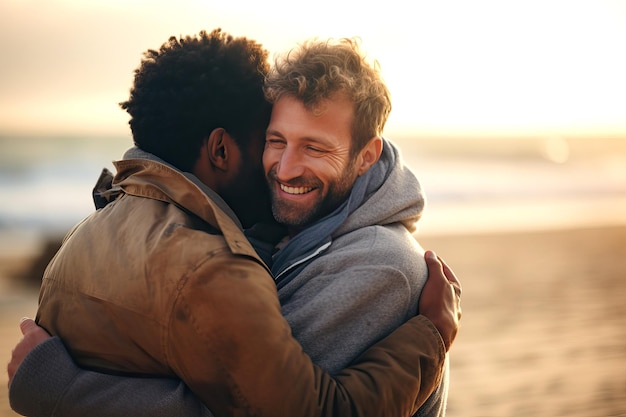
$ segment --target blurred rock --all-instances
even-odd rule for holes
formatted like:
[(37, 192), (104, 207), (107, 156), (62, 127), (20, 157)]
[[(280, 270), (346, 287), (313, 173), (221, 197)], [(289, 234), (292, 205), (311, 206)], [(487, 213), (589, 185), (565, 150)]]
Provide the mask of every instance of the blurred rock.
[(63, 237), (48, 237), (42, 242), (41, 249), (39, 252), (32, 260), (29, 267), (22, 271), (16, 274), (16, 278), (20, 280), (20, 282), (30, 285), (40, 286), (44, 271), (51, 260), (60, 248)]

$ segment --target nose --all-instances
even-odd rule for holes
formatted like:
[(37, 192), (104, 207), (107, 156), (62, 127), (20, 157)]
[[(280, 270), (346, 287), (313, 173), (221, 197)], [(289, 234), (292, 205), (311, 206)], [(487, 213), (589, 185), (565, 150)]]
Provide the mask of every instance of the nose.
[(301, 152), (294, 148), (287, 147), (281, 152), (276, 165), (276, 174), (278, 178), (283, 181), (287, 181), (300, 176), (304, 173), (305, 169), (303, 158)]

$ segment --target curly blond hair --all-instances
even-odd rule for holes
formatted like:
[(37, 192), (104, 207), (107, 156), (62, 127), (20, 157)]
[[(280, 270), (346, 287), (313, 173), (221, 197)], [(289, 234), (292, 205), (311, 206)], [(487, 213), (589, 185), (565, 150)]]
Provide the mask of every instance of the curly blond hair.
[(351, 151), (353, 155), (360, 151), (372, 137), (381, 135), (391, 109), (390, 93), (382, 78), (378, 61), (368, 63), (360, 48), (360, 40), (356, 38), (343, 38), (338, 40), (324, 40), (312, 39), (299, 45), (284, 55), (277, 58), (265, 81), (264, 91), (267, 100), (274, 103), (284, 96), (291, 96), (303, 102), (306, 108), (315, 112), (321, 111), (319, 106), (323, 100), (339, 96), (343, 96), (354, 103), (354, 119), (352, 129), (352, 144)]

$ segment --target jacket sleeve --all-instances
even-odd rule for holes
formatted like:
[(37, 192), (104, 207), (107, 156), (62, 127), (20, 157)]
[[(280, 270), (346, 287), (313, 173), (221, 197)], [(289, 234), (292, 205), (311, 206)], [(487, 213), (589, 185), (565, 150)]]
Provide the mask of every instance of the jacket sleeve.
[(439, 383), (445, 359), (445, 350), (438, 332), (425, 317), (412, 318), (412, 326), (404, 326), (359, 357), (352, 365), (333, 378), (314, 365), (291, 334), (291, 330), (281, 313), (274, 282), (270, 276), (259, 272), (260, 266), (252, 261), (226, 259), (198, 267), (194, 274), (181, 286), (171, 314), (166, 354), (174, 371), (216, 416), (250, 415), (259, 416), (406, 416), (412, 414), (428, 397)]
[(145, 378), (111, 375), (82, 369), (76, 365), (58, 337), (54, 337), (35, 347), (26, 357), (18, 369), (9, 388), (9, 399), (11, 408), (21, 415), (33, 417), (61, 416), (66, 417), (90, 416), (94, 417), (137, 416), (166, 417), (184, 416), (195, 417), (212, 417), (211, 413), (189, 390), (181, 380), (168, 378)]
[[(110, 375), (82, 369), (75, 364), (59, 338), (55, 337), (41, 344), (29, 353), (18, 369), (9, 388), (9, 397), (11, 408), (20, 414), (32, 417), (60, 416), (69, 417), (81, 417), (87, 415), (94, 417), (139, 416), (174, 417), (182, 415), (193, 417), (212, 417), (211, 413), (181, 380), (166, 378), (144, 378)], [(367, 400), (378, 404), (392, 415), (400, 415), (401, 409), (396, 412), (392, 408), (412, 402), (417, 406), (421, 404), (434, 384), (438, 370), (437, 350), (442, 348), (440, 338), (434, 326), (424, 317), (416, 316), (387, 338), (369, 350), (355, 362), (355, 367), (339, 378), (355, 378), (350, 373), (362, 368), (364, 372), (360, 382), (372, 395)], [(401, 390), (394, 396), (408, 399), (399, 403), (387, 402), (382, 390), (386, 382), (378, 378), (388, 373), (390, 368), (401, 371), (396, 388), (390, 386), (387, 390)], [(367, 408), (367, 403), (355, 404), (355, 408)], [(411, 381), (406, 387), (400, 383), (406, 380)], [(415, 391), (417, 385), (422, 392)]]

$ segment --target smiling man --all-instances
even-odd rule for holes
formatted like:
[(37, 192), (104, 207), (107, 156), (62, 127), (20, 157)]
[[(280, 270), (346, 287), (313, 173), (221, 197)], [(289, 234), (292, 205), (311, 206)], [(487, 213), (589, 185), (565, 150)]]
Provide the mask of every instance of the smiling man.
[(302, 101), (289, 95), (281, 98), (274, 104), (271, 121), (266, 134), (266, 147), (263, 159), (272, 197), (272, 208), (275, 219), (288, 227), (290, 235), (294, 235), (302, 228), (332, 212), (347, 198), (357, 177), (365, 172), (379, 157), (382, 147), (382, 141), (378, 138), (369, 142), (363, 152), (354, 159), (351, 155), (351, 127), (354, 119), (352, 102), (346, 98), (322, 99), (318, 106), (322, 112), (318, 115), (307, 109)]

